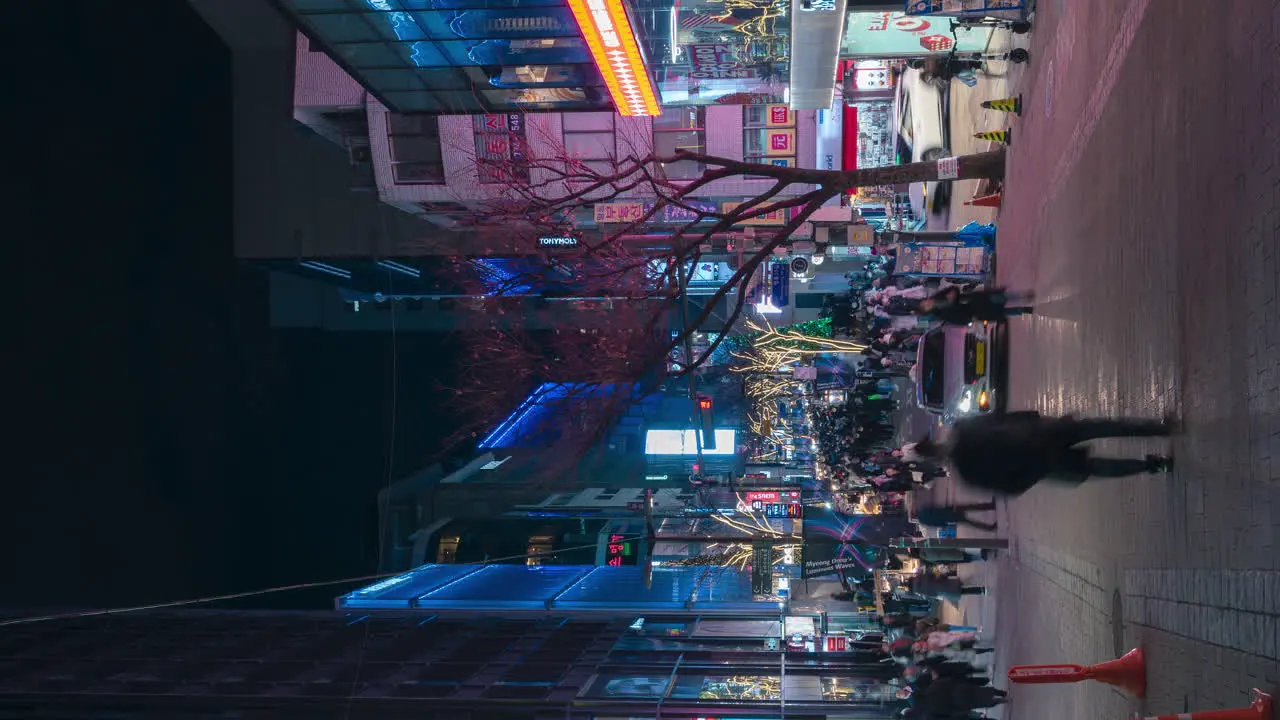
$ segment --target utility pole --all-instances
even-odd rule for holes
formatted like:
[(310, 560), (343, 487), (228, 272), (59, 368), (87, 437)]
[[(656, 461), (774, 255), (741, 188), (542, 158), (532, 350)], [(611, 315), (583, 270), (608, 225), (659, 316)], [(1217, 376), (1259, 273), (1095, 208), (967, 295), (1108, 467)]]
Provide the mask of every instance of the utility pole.
[[(687, 287), (689, 280), (680, 250), (673, 245), (672, 249), (677, 268), (677, 275), (680, 297), (680, 313), (686, 366), (693, 361), (693, 346), (691, 329), (688, 327), (690, 315)], [(686, 375), (693, 419), (699, 424), (694, 434), (696, 446), (696, 462), (700, 472), (703, 467), (703, 441), (700, 420), (701, 413), (698, 402), (697, 381), (694, 371), (687, 371)]]

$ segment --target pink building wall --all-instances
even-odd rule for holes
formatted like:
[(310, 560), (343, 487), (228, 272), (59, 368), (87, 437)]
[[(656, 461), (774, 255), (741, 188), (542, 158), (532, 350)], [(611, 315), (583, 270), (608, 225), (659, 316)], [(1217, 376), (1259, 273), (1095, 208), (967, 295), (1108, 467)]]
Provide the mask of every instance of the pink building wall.
[[(446, 181), (446, 185), (396, 184), (392, 179), (391, 155), (386, 108), (323, 52), (311, 52), (309, 40), (298, 32), (295, 52), (296, 62), (294, 90), (295, 117), (309, 125), (321, 109), (366, 106), (375, 179), (380, 199), (404, 210), (415, 210), (419, 203), (473, 203), (496, 197), (502, 186), (479, 182), (474, 153), (475, 143), (471, 116), (442, 116), (438, 118)], [(708, 154), (734, 159), (743, 159), (743, 107), (715, 105), (706, 107), (706, 141)], [(553, 113), (526, 114), (526, 133), (532, 152), (555, 155), (563, 137), (561, 115)], [(647, 118), (617, 117), (615, 124), (619, 147), (632, 147), (641, 154), (651, 147), (651, 121)], [(816, 168), (816, 111), (797, 111), (797, 159), (801, 167)], [(708, 197), (750, 197), (769, 189), (771, 181), (735, 177), (714, 182), (698, 195)], [(795, 196), (813, 188), (806, 185), (789, 186), (782, 196)], [(642, 199), (649, 195), (641, 187), (625, 196)]]
[[(430, 202), (466, 202), (495, 198), (502, 186), (479, 182), (474, 153), (474, 134), (471, 116), (440, 116), (439, 125), (447, 185), (398, 185), (392, 179), (390, 142), (388, 137), (387, 108), (371, 98), (368, 106), (371, 143), (378, 188), (383, 199), (399, 206), (409, 203)], [(738, 106), (709, 106), (706, 110), (706, 141), (708, 154), (739, 160), (743, 158), (743, 109)], [(526, 130), (531, 152), (554, 156), (563, 135), (560, 114), (535, 113), (526, 115)], [(620, 147), (630, 146), (643, 153), (651, 147), (651, 121), (647, 118), (617, 116), (616, 131)], [(699, 196), (716, 197), (753, 196), (769, 189), (771, 181), (734, 177), (710, 183)], [(798, 161), (802, 167), (816, 168), (816, 115), (814, 111), (797, 111)], [(813, 188), (807, 185), (795, 185), (782, 192), (783, 196), (799, 195)], [(650, 196), (642, 187), (623, 196), (641, 199)]]

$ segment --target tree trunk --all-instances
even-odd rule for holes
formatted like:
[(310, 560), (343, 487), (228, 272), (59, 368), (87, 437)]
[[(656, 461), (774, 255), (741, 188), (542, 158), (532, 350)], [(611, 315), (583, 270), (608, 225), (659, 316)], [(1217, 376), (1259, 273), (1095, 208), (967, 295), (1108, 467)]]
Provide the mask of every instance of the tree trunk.
[[(892, 185), (939, 180), (938, 161), (924, 161), (908, 164), (841, 172), (838, 187), (846, 191), (869, 186)], [(1005, 149), (1001, 148), (992, 151), (956, 157), (958, 165), (958, 176), (951, 179), (1001, 179), (1004, 173)]]

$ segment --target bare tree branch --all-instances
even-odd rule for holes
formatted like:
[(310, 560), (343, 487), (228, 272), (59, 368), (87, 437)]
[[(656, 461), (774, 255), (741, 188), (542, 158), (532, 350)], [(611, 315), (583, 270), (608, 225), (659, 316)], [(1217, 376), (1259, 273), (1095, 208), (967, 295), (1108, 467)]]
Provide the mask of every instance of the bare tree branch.
[[(597, 410), (580, 410), (574, 416), (592, 423), (571, 433), (575, 439), (597, 442), (636, 399), (628, 392), (605, 392), (604, 388), (634, 388), (642, 379), (651, 386), (702, 369), (746, 311), (748, 291), (756, 274), (826, 202), (857, 188), (939, 179), (940, 170), (953, 179), (1002, 176), (1004, 149), (936, 162), (846, 171), (783, 167), (685, 151), (662, 155), (644, 150), (588, 164), (561, 150), (540, 156), (525, 151), (519, 160), (476, 158), (487, 180), (500, 182), (503, 190), (479, 209), (469, 223), (477, 227), (510, 229), (510, 238), (530, 249), (523, 257), (457, 259), (455, 284), (500, 315), (505, 312), (495, 301), (506, 295), (537, 295), (569, 308), (608, 313), (609, 326), (544, 332), (516, 330), (495, 321), (492, 327), (464, 335), (469, 367), (453, 396), (462, 416), (458, 438), (474, 437), (520, 404), (530, 388), (546, 382), (576, 383), (557, 402), (596, 406)], [(790, 215), (709, 295), (701, 298), (705, 307), (673, 336), (664, 333), (680, 293), (680, 270), (701, 259), (703, 246), (743, 225), (759, 225), (764, 218), (785, 211)], [(718, 182), (744, 176), (768, 181), (760, 192), (734, 205), (709, 208), (695, 197), (716, 195)], [(686, 340), (706, 324), (720, 303), (734, 294), (724, 331), (695, 357), (677, 357)], [(586, 232), (581, 218), (597, 204), (617, 201), (645, 203), (641, 212), (614, 225)], [(549, 233), (578, 237), (578, 247), (571, 257), (538, 250), (537, 236)], [(682, 212), (678, 226), (658, 239), (644, 231), (672, 207)], [(692, 162), (706, 168), (697, 178), (668, 178), (664, 166)]]

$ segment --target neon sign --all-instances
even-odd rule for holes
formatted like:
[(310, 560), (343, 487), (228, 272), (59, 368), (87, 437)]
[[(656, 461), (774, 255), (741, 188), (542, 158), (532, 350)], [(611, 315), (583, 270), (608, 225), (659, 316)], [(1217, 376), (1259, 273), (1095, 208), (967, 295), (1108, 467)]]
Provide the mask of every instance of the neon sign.
[(632, 545), (623, 534), (610, 534), (608, 546), (606, 548), (606, 565), (615, 567), (636, 564), (636, 559), (632, 551)]
[(580, 244), (578, 238), (570, 236), (559, 236), (551, 237), (545, 236), (538, 238), (538, 246), (545, 248), (577, 247)]
[(569, 6), (574, 15), (595, 62), (609, 89), (619, 114), (626, 116), (656, 116), (660, 114), (660, 106), (649, 76), (634, 32), (621, 0), (569, 0)]

